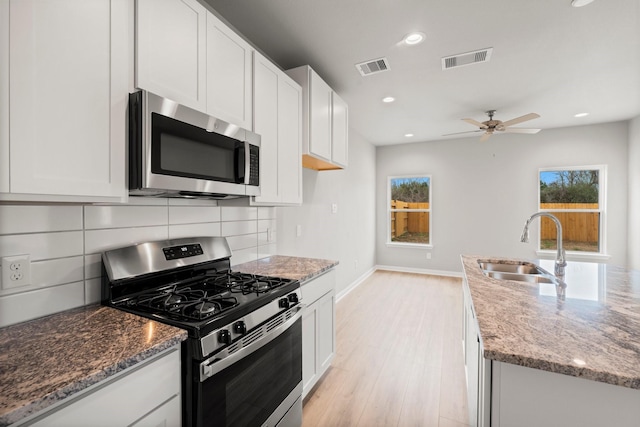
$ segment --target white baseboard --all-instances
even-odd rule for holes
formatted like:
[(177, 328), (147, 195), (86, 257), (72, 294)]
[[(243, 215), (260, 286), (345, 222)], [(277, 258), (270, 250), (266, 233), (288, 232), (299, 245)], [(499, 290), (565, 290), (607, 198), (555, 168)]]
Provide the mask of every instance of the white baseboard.
[(364, 273), (353, 282), (345, 289), (340, 292), (336, 295), (336, 302), (338, 302), (349, 293), (366, 280), (370, 276), (376, 271), (375, 265), (374, 267)]
[(432, 275), (439, 276), (452, 277), (463, 278), (463, 272), (457, 272), (441, 270), (421, 269), (417, 268), (405, 267), (392, 266), (380, 265), (376, 265), (374, 269), (379, 270), (403, 272), (421, 274)]

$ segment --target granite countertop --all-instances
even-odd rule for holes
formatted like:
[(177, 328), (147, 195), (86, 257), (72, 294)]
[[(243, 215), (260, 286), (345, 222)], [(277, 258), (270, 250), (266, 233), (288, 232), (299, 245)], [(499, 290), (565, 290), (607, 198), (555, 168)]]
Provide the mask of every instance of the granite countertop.
[(0, 329), (0, 426), (8, 425), (39, 411), (104, 379), (179, 343), (187, 338), (186, 331), (105, 306), (93, 305), (70, 310)]
[[(640, 272), (603, 264), (568, 261), (565, 278), (567, 297), (563, 300), (557, 297), (554, 285), (497, 280), (485, 276), (478, 265), (478, 259), (491, 261), (492, 257), (462, 255), (462, 262), (479, 328), (484, 358), (564, 374), (640, 390)], [(553, 260), (532, 260), (548, 272), (553, 270)]]
[(336, 266), (338, 261), (310, 258), (275, 255), (264, 258), (233, 266), (232, 269), (239, 272), (292, 279), (304, 282), (311, 279)]

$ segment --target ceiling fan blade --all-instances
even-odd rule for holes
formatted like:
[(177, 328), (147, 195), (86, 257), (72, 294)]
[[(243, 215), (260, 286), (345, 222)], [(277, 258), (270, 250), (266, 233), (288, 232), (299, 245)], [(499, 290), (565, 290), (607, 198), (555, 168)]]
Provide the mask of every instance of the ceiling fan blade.
[(443, 136), (447, 136), (456, 135), (472, 133), (483, 132), (484, 130), (479, 129), (481, 130), (467, 131), (463, 132), (459, 132), (447, 134), (441, 135)]
[(506, 128), (506, 127), (520, 123), (540, 117), (540, 115), (535, 113), (530, 113), (507, 121), (506, 121), (501, 124), (501, 126)]
[(542, 129), (538, 129), (518, 128), (508, 128), (503, 131), (506, 133), (514, 133), (529, 134), (533, 134), (537, 133)]
[(473, 119), (469, 118), (465, 118), (461, 120), (478, 127), (481, 129), (486, 129), (487, 127), (486, 125)]
[(486, 133), (480, 138), (480, 142), (483, 142), (489, 139), (492, 134), (490, 133)]

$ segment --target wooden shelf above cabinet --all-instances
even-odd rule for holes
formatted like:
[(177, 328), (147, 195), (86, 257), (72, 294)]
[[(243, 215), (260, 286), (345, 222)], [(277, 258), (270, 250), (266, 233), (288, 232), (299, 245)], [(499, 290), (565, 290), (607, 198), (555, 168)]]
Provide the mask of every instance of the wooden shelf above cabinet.
[(311, 169), (319, 171), (334, 170), (339, 170), (344, 168), (335, 164), (330, 163), (307, 154), (302, 155), (302, 166), (305, 168)]

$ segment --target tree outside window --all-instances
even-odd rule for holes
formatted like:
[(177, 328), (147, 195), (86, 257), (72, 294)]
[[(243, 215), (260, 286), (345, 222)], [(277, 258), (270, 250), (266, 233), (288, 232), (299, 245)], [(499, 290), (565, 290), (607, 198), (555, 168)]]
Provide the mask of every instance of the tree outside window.
[[(567, 169), (548, 169), (539, 171), (539, 211), (549, 212), (558, 218), (563, 227), (563, 245), (566, 251), (593, 252), (597, 253), (602, 251), (603, 188), (602, 184), (604, 167), (595, 167), (591, 168)], [(557, 246), (555, 225), (550, 219), (542, 217), (540, 228), (540, 250), (555, 250)]]
[(411, 245), (429, 245), (431, 241), (431, 206), (430, 202), (431, 182), (430, 176), (390, 177), (388, 181), (389, 207), (389, 242)]

